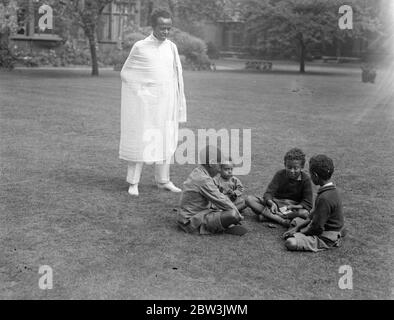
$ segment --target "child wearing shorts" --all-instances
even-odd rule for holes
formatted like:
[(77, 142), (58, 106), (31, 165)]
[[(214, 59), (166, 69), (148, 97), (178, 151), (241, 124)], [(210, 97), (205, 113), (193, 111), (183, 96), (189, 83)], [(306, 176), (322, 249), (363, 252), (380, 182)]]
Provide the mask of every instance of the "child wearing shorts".
[(307, 218), (312, 206), (313, 197), (311, 180), (307, 173), (303, 171), (305, 163), (305, 154), (301, 149), (293, 148), (286, 153), (284, 157), (284, 163), (285, 169), (279, 170), (274, 176), (267, 188), (262, 198), (254, 196), (248, 196), (246, 200), (247, 206), (251, 208), (258, 216), (259, 221), (269, 220), (280, 224), (286, 227), (290, 226), (291, 220), (297, 217)]
[(324, 155), (318, 155), (311, 158), (309, 164), (309, 170), (313, 183), (320, 186), (315, 201), (315, 205), (314, 209), (306, 220), (298, 218), (294, 219), (292, 223), (293, 227), (282, 235), (286, 240), (285, 245), (288, 250), (295, 251), (309, 251), (316, 252), (340, 246), (344, 231), (344, 221), (343, 210), (341, 200), (335, 185), (330, 179), (334, 171), (334, 167), (332, 159)]
[(220, 173), (214, 177), (214, 180), (219, 189), (219, 191), (228, 197), (234, 204), (240, 212), (246, 208), (245, 200), (243, 199), (242, 194), (244, 192), (244, 188), (239, 178), (233, 176), (233, 164), (231, 158), (230, 159), (221, 163), (220, 168)]
[(210, 234), (225, 232), (229, 229), (236, 230), (240, 236), (248, 231), (243, 226), (237, 226), (243, 219), (237, 208), (227, 196), (220, 192), (213, 179), (218, 173), (220, 169), (221, 153), (220, 149), (208, 146), (201, 150), (199, 156), (200, 162), (200, 166), (194, 169), (184, 183), (177, 218), (178, 226), (187, 233)]

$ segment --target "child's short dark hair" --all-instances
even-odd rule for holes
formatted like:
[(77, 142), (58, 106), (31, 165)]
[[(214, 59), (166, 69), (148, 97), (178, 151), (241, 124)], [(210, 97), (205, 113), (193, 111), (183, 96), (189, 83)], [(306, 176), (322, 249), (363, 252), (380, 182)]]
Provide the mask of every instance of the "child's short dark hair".
[(233, 162), (231, 157), (230, 157), (223, 159), (220, 164), (221, 167), (225, 165), (232, 164)]
[(284, 157), (284, 162), (293, 160), (297, 160), (301, 161), (301, 165), (304, 166), (305, 164), (306, 158), (305, 154), (301, 149), (297, 148), (293, 148), (287, 152)]
[(333, 161), (332, 159), (325, 155), (319, 154), (320, 155), (313, 156), (309, 161), (309, 170), (314, 173), (318, 175), (321, 179), (325, 180), (329, 180), (334, 172), (334, 166)]
[(158, 18), (162, 18), (171, 19), (172, 17), (171, 13), (165, 9), (161, 8), (154, 9), (150, 17), (150, 23), (152, 27), (156, 27)]

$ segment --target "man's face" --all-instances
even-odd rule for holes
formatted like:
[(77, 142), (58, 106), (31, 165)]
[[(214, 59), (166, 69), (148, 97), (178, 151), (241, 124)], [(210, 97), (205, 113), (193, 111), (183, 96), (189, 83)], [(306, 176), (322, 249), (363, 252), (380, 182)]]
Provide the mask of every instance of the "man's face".
[(214, 175), (217, 175), (220, 171), (220, 164), (213, 163), (211, 164), (210, 165), (210, 166)]
[(203, 165), (206, 169), (211, 177), (215, 177), (220, 171), (220, 164), (214, 163), (212, 162), (208, 165)]
[(155, 27), (153, 27), (153, 33), (156, 38), (161, 41), (163, 41), (167, 38), (172, 27), (172, 19), (170, 18), (166, 18), (160, 17), (157, 19), (157, 23)]

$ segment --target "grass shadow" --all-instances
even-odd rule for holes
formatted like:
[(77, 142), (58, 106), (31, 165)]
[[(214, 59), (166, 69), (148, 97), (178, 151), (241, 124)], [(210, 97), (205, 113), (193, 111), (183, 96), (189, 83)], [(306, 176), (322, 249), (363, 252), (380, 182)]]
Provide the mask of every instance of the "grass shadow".
[(68, 170), (64, 171), (63, 170), (61, 175), (57, 175), (54, 177), (58, 182), (62, 182), (92, 188), (98, 188), (106, 192), (116, 192), (127, 191), (127, 183), (124, 178), (105, 175), (89, 170)]
[(97, 77), (91, 75), (91, 69), (75, 69), (71, 68), (63, 69), (40, 68), (36, 69), (32, 68), (26, 69), (18, 69), (18, 68), (8, 73), (17, 76), (22, 76), (36, 78), (36, 77), (50, 79), (70, 79), (68, 78), (76, 79), (74, 78), (83, 79), (93, 79), (109, 77), (113, 78), (115, 73), (120, 74), (119, 72), (108, 69), (103, 70), (99, 71), (99, 76)]
[[(326, 76), (333, 77), (331, 76), (341, 77), (345, 77), (354, 76), (356, 72), (349, 72), (349, 73), (332, 70), (322, 71), (311, 70), (304, 73), (300, 73), (299, 71), (291, 70), (282, 70), (262, 71), (258, 71), (239, 69), (239, 70), (236, 69), (232, 70), (219, 70), (215, 72), (220, 73), (236, 73), (243, 74), (268, 75), (275, 76), (273, 75), (303, 76)], [(361, 76), (360, 77), (361, 82)]]

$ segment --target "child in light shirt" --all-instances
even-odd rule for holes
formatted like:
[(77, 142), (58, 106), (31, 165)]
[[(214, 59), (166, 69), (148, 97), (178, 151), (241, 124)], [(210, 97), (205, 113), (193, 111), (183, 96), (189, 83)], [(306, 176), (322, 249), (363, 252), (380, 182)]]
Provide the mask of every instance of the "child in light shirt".
[(220, 173), (213, 179), (218, 187), (220, 192), (227, 196), (235, 205), (240, 212), (246, 208), (245, 200), (242, 196), (243, 192), (244, 192), (244, 188), (239, 178), (233, 176), (233, 164), (231, 158), (230, 159), (221, 163), (220, 168)]

